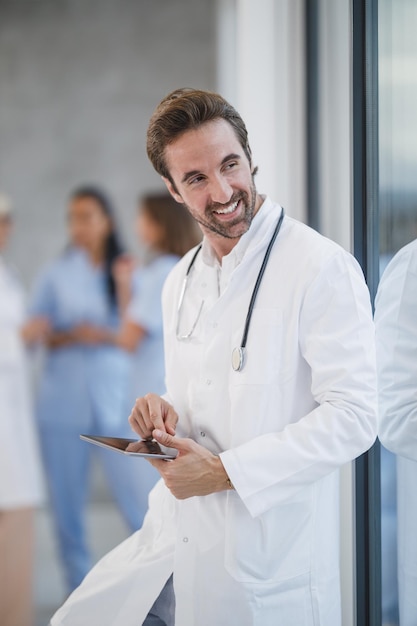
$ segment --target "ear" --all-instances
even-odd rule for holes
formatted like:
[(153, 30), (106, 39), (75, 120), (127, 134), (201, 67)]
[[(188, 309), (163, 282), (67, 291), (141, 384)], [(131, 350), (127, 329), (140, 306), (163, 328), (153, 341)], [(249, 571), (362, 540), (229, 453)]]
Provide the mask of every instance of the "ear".
[(184, 203), (184, 202), (181, 196), (176, 189), (176, 188), (173, 184), (168, 178), (162, 177), (162, 179), (164, 182), (169, 192), (175, 200), (179, 203)]

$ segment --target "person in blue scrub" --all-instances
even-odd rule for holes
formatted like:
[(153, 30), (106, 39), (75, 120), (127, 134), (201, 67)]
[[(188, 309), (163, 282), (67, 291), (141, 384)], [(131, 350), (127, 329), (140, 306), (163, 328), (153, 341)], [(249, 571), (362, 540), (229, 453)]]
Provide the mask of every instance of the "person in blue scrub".
[[(88, 495), (89, 464), (92, 447), (78, 438), (82, 432), (131, 438), (132, 434), (127, 422), (127, 400), (131, 363), (131, 358), (127, 351), (99, 337), (101, 331), (116, 332), (120, 324), (119, 306), (112, 266), (123, 253), (116, 228), (111, 203), (102, 191), (94, 187), (82, 187), (70, 196), (68, 214), (69, 244), (63, 254), (44, 271), (37, 282), (31, 308), (31, 315), (47, 317), (52, 329), (48, 336), (45, 364), (37, 401), (37, 416), (41, 446), (57, 533), (60, 554), (64, 568), (68, 593), (78, 586), (92, 565), (85, 527), (85, 508)], [(104, 449), (95, 449), (101, 459), (109, 486), (131, 532), (141, 526), (147, 507), (147, 495), (141, 488), (141, 473), (148, 471), (148, 465)]]
[(132, 266), (123, 258), (117, 263), (115, 275), (120, 301), (125, 303), (122, 328), (115, 338), (117, 345), (133, 352), (134, 364), (130, 378), (128, 414), (137, 398), (151, 391), (160, 395), (165, 392), (163, 336), (161, 298), (162, 290), (166, 278), (173, 267), (185, 253), (200, 242), (202, 235), (200, 228), (183, 205), (176, 202), (170, 195), (163, 193), (149, 193), (140, 199), (137, 220), (137, 237), (146, 250), (146, 260), (144, 265), (132, 273)]

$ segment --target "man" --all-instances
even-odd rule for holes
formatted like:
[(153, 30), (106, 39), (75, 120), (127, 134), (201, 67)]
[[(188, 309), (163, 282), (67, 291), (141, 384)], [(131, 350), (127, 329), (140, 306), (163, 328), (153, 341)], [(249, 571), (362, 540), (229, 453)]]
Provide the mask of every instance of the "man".
[(167, 394), (162, 398), (151, 394), (138, 399), (130, 417), (131, 426), (141, 438), (155, 438), (159, 443), (179, 451), (175, 461), (153, 460), (163, 479), (151, 493), (149, 510), (143, 528), (101, 561), (51, 622), (76, 626), (89, 623), (134, 625), (154, 623), (181, 626), (277, 626), (337, 626), (341, 624), (340, 609), (338, 535), (338, 468), (371, 447), (376, 435), (374, 333), (368, 292), (355, 260), (338, 246), (285, 215), (280, 207), (257, 192), (246, 128), (238, 113), (218, 94), (188, 89), (173, 92), (160, 103), (150, 121), (147, 139), (148, 156), (175, 199), (185, 204), (205, 233), (202, 249), (190, 252), (174, 269), (164, 287), (163, 302)]

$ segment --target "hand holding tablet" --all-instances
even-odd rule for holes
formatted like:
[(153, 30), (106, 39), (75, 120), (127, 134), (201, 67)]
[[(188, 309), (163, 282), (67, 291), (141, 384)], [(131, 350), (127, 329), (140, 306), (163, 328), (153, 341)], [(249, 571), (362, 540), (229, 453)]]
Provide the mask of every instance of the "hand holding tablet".
[(157, 458), (167, 460), (173, 460), (176, 456), (176, 451), (171, 448), (162, 448), (159, 443), (153, 440), (140, 440), (134, 439), (81, 434), (80, 438), (90, 443), (122, 453), (127, 455), (148, 458)]

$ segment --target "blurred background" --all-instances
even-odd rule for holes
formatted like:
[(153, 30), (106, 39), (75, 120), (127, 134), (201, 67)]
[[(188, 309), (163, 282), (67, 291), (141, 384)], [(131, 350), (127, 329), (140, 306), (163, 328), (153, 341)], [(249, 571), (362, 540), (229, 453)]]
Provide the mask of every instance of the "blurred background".
[(17, 220), (10, 256), (16, 260), (25, 282), (28, 286), (39, 267), (61, 251), (65, 243), (66, 204), (69, 190), (87, 181), (102, 184), (113, 197), (122, 220), (122, 230), (131, 247), (136, 247), (131, 226), (139, 193), (162, 186), (148, 161), (145, 150), (145, 136), (148, 120), (155, 106), (165, 94), (179, 86), (191, 86), (214, 89), (216, 85), (216, 3), (209, 0), (158, 0), (154, 2), (126, 0), (0, 0), (0, 188), (13, 199)]
[[(257, 187), (284, 206), (288, 214), (307, 222), (351, 251), (353, 247), (353, 205), (352, 14), (362, 3), (352, 0), (87, 0), (0, 0), (0, 192), (9, 195), (14, 208), (14, 231), (6, 255), (29, 297), (38, 272), (65, 249), (67, 241), (67, 208), (69, 191), (81, 184), (94, 183), (106, 189), (114, 201), (119, 224), (129, 251), (141, 258), (142, 252), (133, 227), (139, 195), (164, 188), (145, 156), (145, 136), (149, 117), (162, 97), (177, 87), (188, 86), (219, 91), (239, 110), (248, 127), (255, 164), (259, 165)], [(416, 0), (363, 0), (379, 9), (379, 146), (379, 249), (381, 272), (397, 250), (417, 237), (416, 186), (416, 49), (414, 33), (417, 25)], [(35, 625), (43, 626), (64, 598), (65, 588), (52, 531), (50, 507), (47, 502), (36, 511), (35, 564)], [(94, 465), (88, 512), (89, 533), (95, 560), (122, 540), (129, 532), (109, 495), (99, 464)], [(355, 491), (352, 465), (342, 470), (341, 520), (342, 528), (343, 625), (355, 624)], [(32, 385), (36, 392), (42, 356), (32, 352)], [(383, 565), (393, 575), (388, 583), (395, 592), (395, 562), (383, 556)], [(395, 552), (395, 522), (389, 541)], [(390, 468), (388, 477), (395, 483), (395, 468)], [(397, 613), (385, 623), (398, 624)]]

